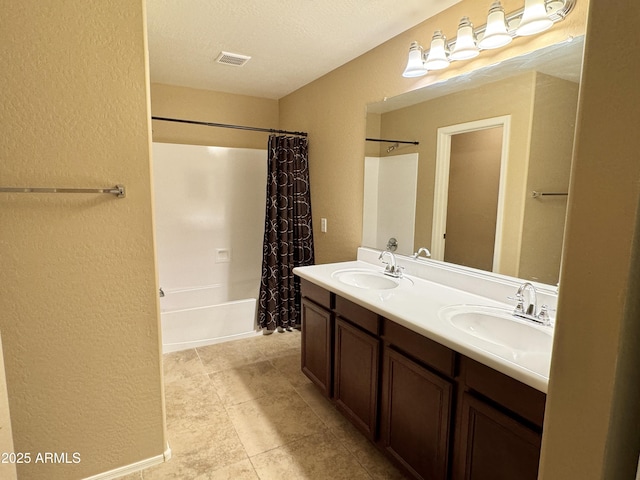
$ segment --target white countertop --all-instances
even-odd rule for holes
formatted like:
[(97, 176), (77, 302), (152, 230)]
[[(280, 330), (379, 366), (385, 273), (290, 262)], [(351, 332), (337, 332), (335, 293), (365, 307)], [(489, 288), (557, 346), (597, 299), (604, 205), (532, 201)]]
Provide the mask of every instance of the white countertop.
[[(398, 287), (386, 290), (364, 289), (346, 284), (332, 276), (337, 270), (352, 269), (383, 273), (383, 267), (364, 261), (352, 261), (337, 263), (294, 268), (295, 274), (334, 293), (458, 352), (545, 393), (547, 389), (551, 354), (540, 353), (521, 355), (507, 348), (481, 339), (457, 329), (437, 314), (442, 308), (453, 305), (477, 305), (499, 307), (512, 310), (514, 305), (498, 301), (490, 295), (485, 296), (424, 278), (405, 274)], [(482, 282), (483, 278), (476, 278), (474, 291), (478, 292), (478, 282)], [(495, 286), (487, 285), (487, 292), (495, 290)], [(548, 333), (553, 331), (547, 327)]]

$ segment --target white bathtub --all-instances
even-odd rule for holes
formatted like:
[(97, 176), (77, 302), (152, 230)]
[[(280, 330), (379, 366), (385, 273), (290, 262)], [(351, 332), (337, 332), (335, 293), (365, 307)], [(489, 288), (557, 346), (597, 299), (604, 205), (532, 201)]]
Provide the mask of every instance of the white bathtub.
[(219, 303), (219, 285), (209, 286), (177, 290), (164, 290), (165, 296), (160, 299), (161, 305), (162, 336), (163, 340), (163, 353), (178, 351), (256, 335), (260, 333), (257, 329), (256, 316), (257, 299), (251, 298)]

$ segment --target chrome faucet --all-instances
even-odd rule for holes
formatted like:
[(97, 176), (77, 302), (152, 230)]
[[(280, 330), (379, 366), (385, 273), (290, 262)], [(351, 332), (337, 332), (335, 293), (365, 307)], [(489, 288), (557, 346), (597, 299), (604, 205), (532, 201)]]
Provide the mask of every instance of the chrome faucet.
[(431, 253), (430, 252), (427, 248), (421, 247), (413, 254), (413, 258), (416, 259), (418, 259), (422, 253), (423, 255), (424, 253), (425, 258), (429, 258), (431, 257)]
[[(397, 278), (402, 277), (402, 273), (403, 267), (397, 265), (395, 255), (390, 251), (386, 250), (382, 251), (379, 257), (379, 260), (382, 260), (382, 263), (386, 264), (384, 274)], [(385, 261), (384, 258), (385, 256), (389, 256), (389, 261)]]
[[(536, 315), (537, 311), (537, 293), (535, 288), (530, 282), (524, 282), (518, 289), (516, 294), (516, 298), (517, 304), (513, 314)], [(528, 290), (530, 292), (528, 300), (530, 302), (525, 310), (524, 306), (524, 292)]]
[[(539, 312), (537, 308), (537, 293), (534, 285), (529, 282), (524, 282), (518, 289), (515, 297), (509, 297), (516, 300), (517, 303), (512, 315), (532, 321), (548, 326), (551, 324), (547, 305), (542, 305)], [(529, 291), (528, 304), (526, 309), (524, 305), (524, 295), (526, 291)]]

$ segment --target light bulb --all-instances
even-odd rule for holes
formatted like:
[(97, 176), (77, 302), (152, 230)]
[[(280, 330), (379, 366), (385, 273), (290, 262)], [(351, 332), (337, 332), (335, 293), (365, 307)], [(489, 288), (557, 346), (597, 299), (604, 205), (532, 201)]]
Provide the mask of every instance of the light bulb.
[(548, 17), (544, 0), (525, 0), (525, 6), (523, 15), (519, 25), (516, 30), (516, 34), (520, 36), (526, 36), (540, 33), (548, 29), (553, 25), (553, 21)]
[(506, 23), (504, 10), (499, 0), (494, 1), (489, 10), (486, 29), (483, 38), (478, 42), (478, 46), (483, 49), (495, 49), (507, 45), (512, 41), (512, 37), (508, 32)]
[(424, 60), (423, 49), (418, 43), (414, 41), (410, 46), (408, 60), (407, 65), (403, 73), (403, 77), (410, 78), (422, 76), (426, 74), (427, 70), (424, 65)]
[(473, 30), (473, 26), (468, 17), (463, 17), (459, 23), (457, 37), (454, 49), (450, 55), (450, 60), (464, 60), (473, 58), (479, 55), (479, 50), (476, 44), (475, 34)]
[(429, 70), (438, 70), (443, 69), (449, 66), (448, 51), (446, 43), (446, 38), (439, 29), (433, 35), (430, 49), (424, 66)]

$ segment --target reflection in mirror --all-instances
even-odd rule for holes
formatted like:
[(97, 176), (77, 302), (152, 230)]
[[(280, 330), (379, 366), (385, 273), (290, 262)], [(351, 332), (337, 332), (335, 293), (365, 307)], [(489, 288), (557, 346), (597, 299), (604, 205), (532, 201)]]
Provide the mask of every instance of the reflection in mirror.
[[(383, 250), (390, 236), (398, 238), (398, 253), (410, 255), (421, 246), (432, 250), (433, 258), (553, 285), (558, 282), (567, 200), (567, 195), (533, 197), (532, 192), (568, 192), (583, 44), (582, 38), (553, 46), (368, 106), (367, 136), (418, 141), (419, 145), (402, 145), (387, 152), (389, 145), (367, 142), (367, 166), (365, 172), (365, 212), (362, 245)], [(489, 162), (478, 143), (458, 139), (457, 133), (469, 134), (490, 129), (492, 119), (500, 119), (505, 127), (493, 141), (502, 152), (499, 162), (493, 155), (493, 170), (480, 162)], [(413, 178), (410, 174), (403, 184), (399, 163), (408, 154), (417, 155), (417, 179), (414, 202), (407, 201), (405, 190), (412, 191)], [(400, 233), (399, 225), (405, 226), (412, 217), (413, 239), (407, 227)], [(384, 209), (395, 214), (380, 215), (381, 200), (384, 196)], [(385, 179), (393, 179), (393, 187), (385, 185)], [(481, 185), (481, 181), (492, 182), (494, 186)], [(480, 204), (490, 205), (476, 211)]]
[[(363, 245), (382, 245), (382, 249), (388, 249), (390, 238), (395, 238), (394, 245), (413, 245), (415, 233), (415, 218), (417, 187), (418, 153), (413, 153), (382, 158), (378, 157), (365, 157), (365, 195), (363, 215), (365, 220), (363, 224)], [(396, 253), (408, 253), (404, 250), (399, 252), (396, 247)]]
[(448, 178), (435, 184), (442, 187), (440, 195), (437, 187), (434, 202), (434, 219), (436, 209), (442, 209), (440, 216), (446, 221), (441, 225), (434, 221), (432, 240), (432, 255), (445, 261), (490, 271), (499, 268), (495, 261), (499, 256), (499, 247), (496, 243), (497, 232), (499, 228), (498, 219), (500, 181), (504, 126), (492, 126), (465, 131), (451, 132), (448, 147), (444, 152), (442, 167), (439, 161), (436, 170), (443, 170), (440, 176), (444, 177), (448, 172)]

